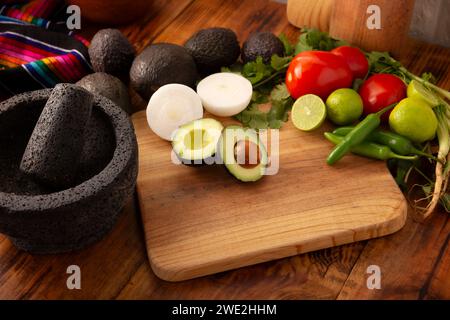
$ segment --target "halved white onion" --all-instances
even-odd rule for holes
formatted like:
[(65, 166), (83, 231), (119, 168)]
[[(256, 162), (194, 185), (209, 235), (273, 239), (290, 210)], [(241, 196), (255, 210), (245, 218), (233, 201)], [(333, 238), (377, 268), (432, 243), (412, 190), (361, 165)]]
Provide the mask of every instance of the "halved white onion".
[(246, 108), (250, 102), (253, 90), (250, 81), (243, 77), (237, 74), (227, 72), (210, 75), (199, 82), (197, 86), (197, 92), (201, 99), (204, 108), (213, 115), (225, 117), (226, 116), (232, 116), (238, 114)]
[(153, 132), (163, 139), (170, 141), (172, 140), (172, 135), (178, 127), (191, 121), (199, 119), (203, 117), (203, 109), (200, 97), (190, 87), (180, 84), (168, 84), (159, 88), (151, 97), (146, 110), (147, 119), (149, 126)]

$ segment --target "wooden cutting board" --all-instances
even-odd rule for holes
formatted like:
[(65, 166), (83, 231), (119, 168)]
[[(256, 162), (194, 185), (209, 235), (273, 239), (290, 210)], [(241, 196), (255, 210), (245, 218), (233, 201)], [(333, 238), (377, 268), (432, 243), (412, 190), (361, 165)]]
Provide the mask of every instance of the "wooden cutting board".
[[(330, 126), (313, 133), (303, 133), (287, 122), (279, 133), (280, 140), (279, 151), (280, 166), (277, 175), (266, 176), (256, 183), (241, 183), (228, 174), (223, 166), (190, 167), (171, 163), (171, 144), (158, 138), (149, 128), (143, 111), (132, 115), (139, 147), (139, 170), (137, 189), (144, 228), (148, 255), (152, 269), (158, 277), (170, 281), (179, 281), (316, 250), (390, 234), (402, 228), (406, 219), (407, 203), (384, 163), (351, 155), (346, 157), (333, 167), (327, 166), (325, 160), (332, 146), (323, 137), (322, 132)], [(232, 120), (226, 119), (223, 124), (228, 124)]]

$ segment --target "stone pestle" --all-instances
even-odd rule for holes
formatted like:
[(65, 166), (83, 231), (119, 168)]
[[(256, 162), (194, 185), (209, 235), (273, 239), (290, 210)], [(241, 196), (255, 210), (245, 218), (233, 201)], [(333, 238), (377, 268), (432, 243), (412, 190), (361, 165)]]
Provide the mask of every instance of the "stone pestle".
[(58, 189), (72, 187), (82, 153), (85, 139), (85, 130), (91, 115), (93, 96), (90, 92), (76, 85), (64, 83), (55, 86), (38, 120), (29, 140), (21, 161), (20, 170), (42, 183)]

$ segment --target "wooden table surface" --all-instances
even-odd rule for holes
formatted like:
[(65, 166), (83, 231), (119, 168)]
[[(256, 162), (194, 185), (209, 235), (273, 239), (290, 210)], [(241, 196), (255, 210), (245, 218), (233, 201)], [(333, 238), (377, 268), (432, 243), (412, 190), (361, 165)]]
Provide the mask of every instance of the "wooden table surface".
[[(79, 252), (50, 256), (32, 255), (16, 250), (5, 236), (0, 236), (0, 298), (5, 299), (450, 299), (450, 216), (444, 212), (436, 212), (431, 219), (423, 223), (418, 223), (409, 218), (405, 227), (398, 233), (381, 238), (328, 249), (179, 283), (171, 283), (160, 280), (153, 274), (148, 263), (136, 196), (127, 204), (119, 221), (111, 233), (99, 243)], [(152, 8), (144, 19), (121, 29), (134, 44), (139, 52), (151, 42), (171, 41), (181, 44), (196, 30), (203, 27), (220, 26), (230, 27), (236, 31), (241, 42), (254, 30), (266, 30), (276, 33), (285, 32), (293, 41), (299, 32), (287, 22), (285, 5), (264, 0), (154, 0)], [(400, 60), (415, 73), (431, 71), (438, 77), (441, 87), (450, 88), (450, 50), (431, 45), (421, 45)], [(81, 269), (81, 290), (68, 290), (66, 286), (67, 275), (66, 270), (69, 265), (78, 265)], [(366, 283), (368, 275), (366, 271), (369, 265), (378, 265), (381, 269), (381, 290), (368, 290)], [(89, 37), (101, 26), (83, 25), (83, 33)], [(141, 109), (146, 105), (134, 96), (135, 110)]]

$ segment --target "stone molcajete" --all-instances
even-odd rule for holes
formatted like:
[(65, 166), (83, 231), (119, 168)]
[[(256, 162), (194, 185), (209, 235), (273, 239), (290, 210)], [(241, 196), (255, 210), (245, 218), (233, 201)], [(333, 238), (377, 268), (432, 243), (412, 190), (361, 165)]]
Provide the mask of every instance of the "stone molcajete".
[(134, 129), (126, 113), (108, 99), (96, 94), (94, 95), (91, 115), (85, 130), (85, 140), (72, 185), (65, 187), (43, 183), (32, 176), (20, 170), (20, 163), (36, 124), (47, 101), (51, 94), (51, 88), (18, 95), (0, 104), (0, 233), (5, 233), (18, 248), (34, 253), (56, 253), (80, 249), (100, 239), (113, 227), (122, 208), (134, 190), (137, 174), (137, 147)]

